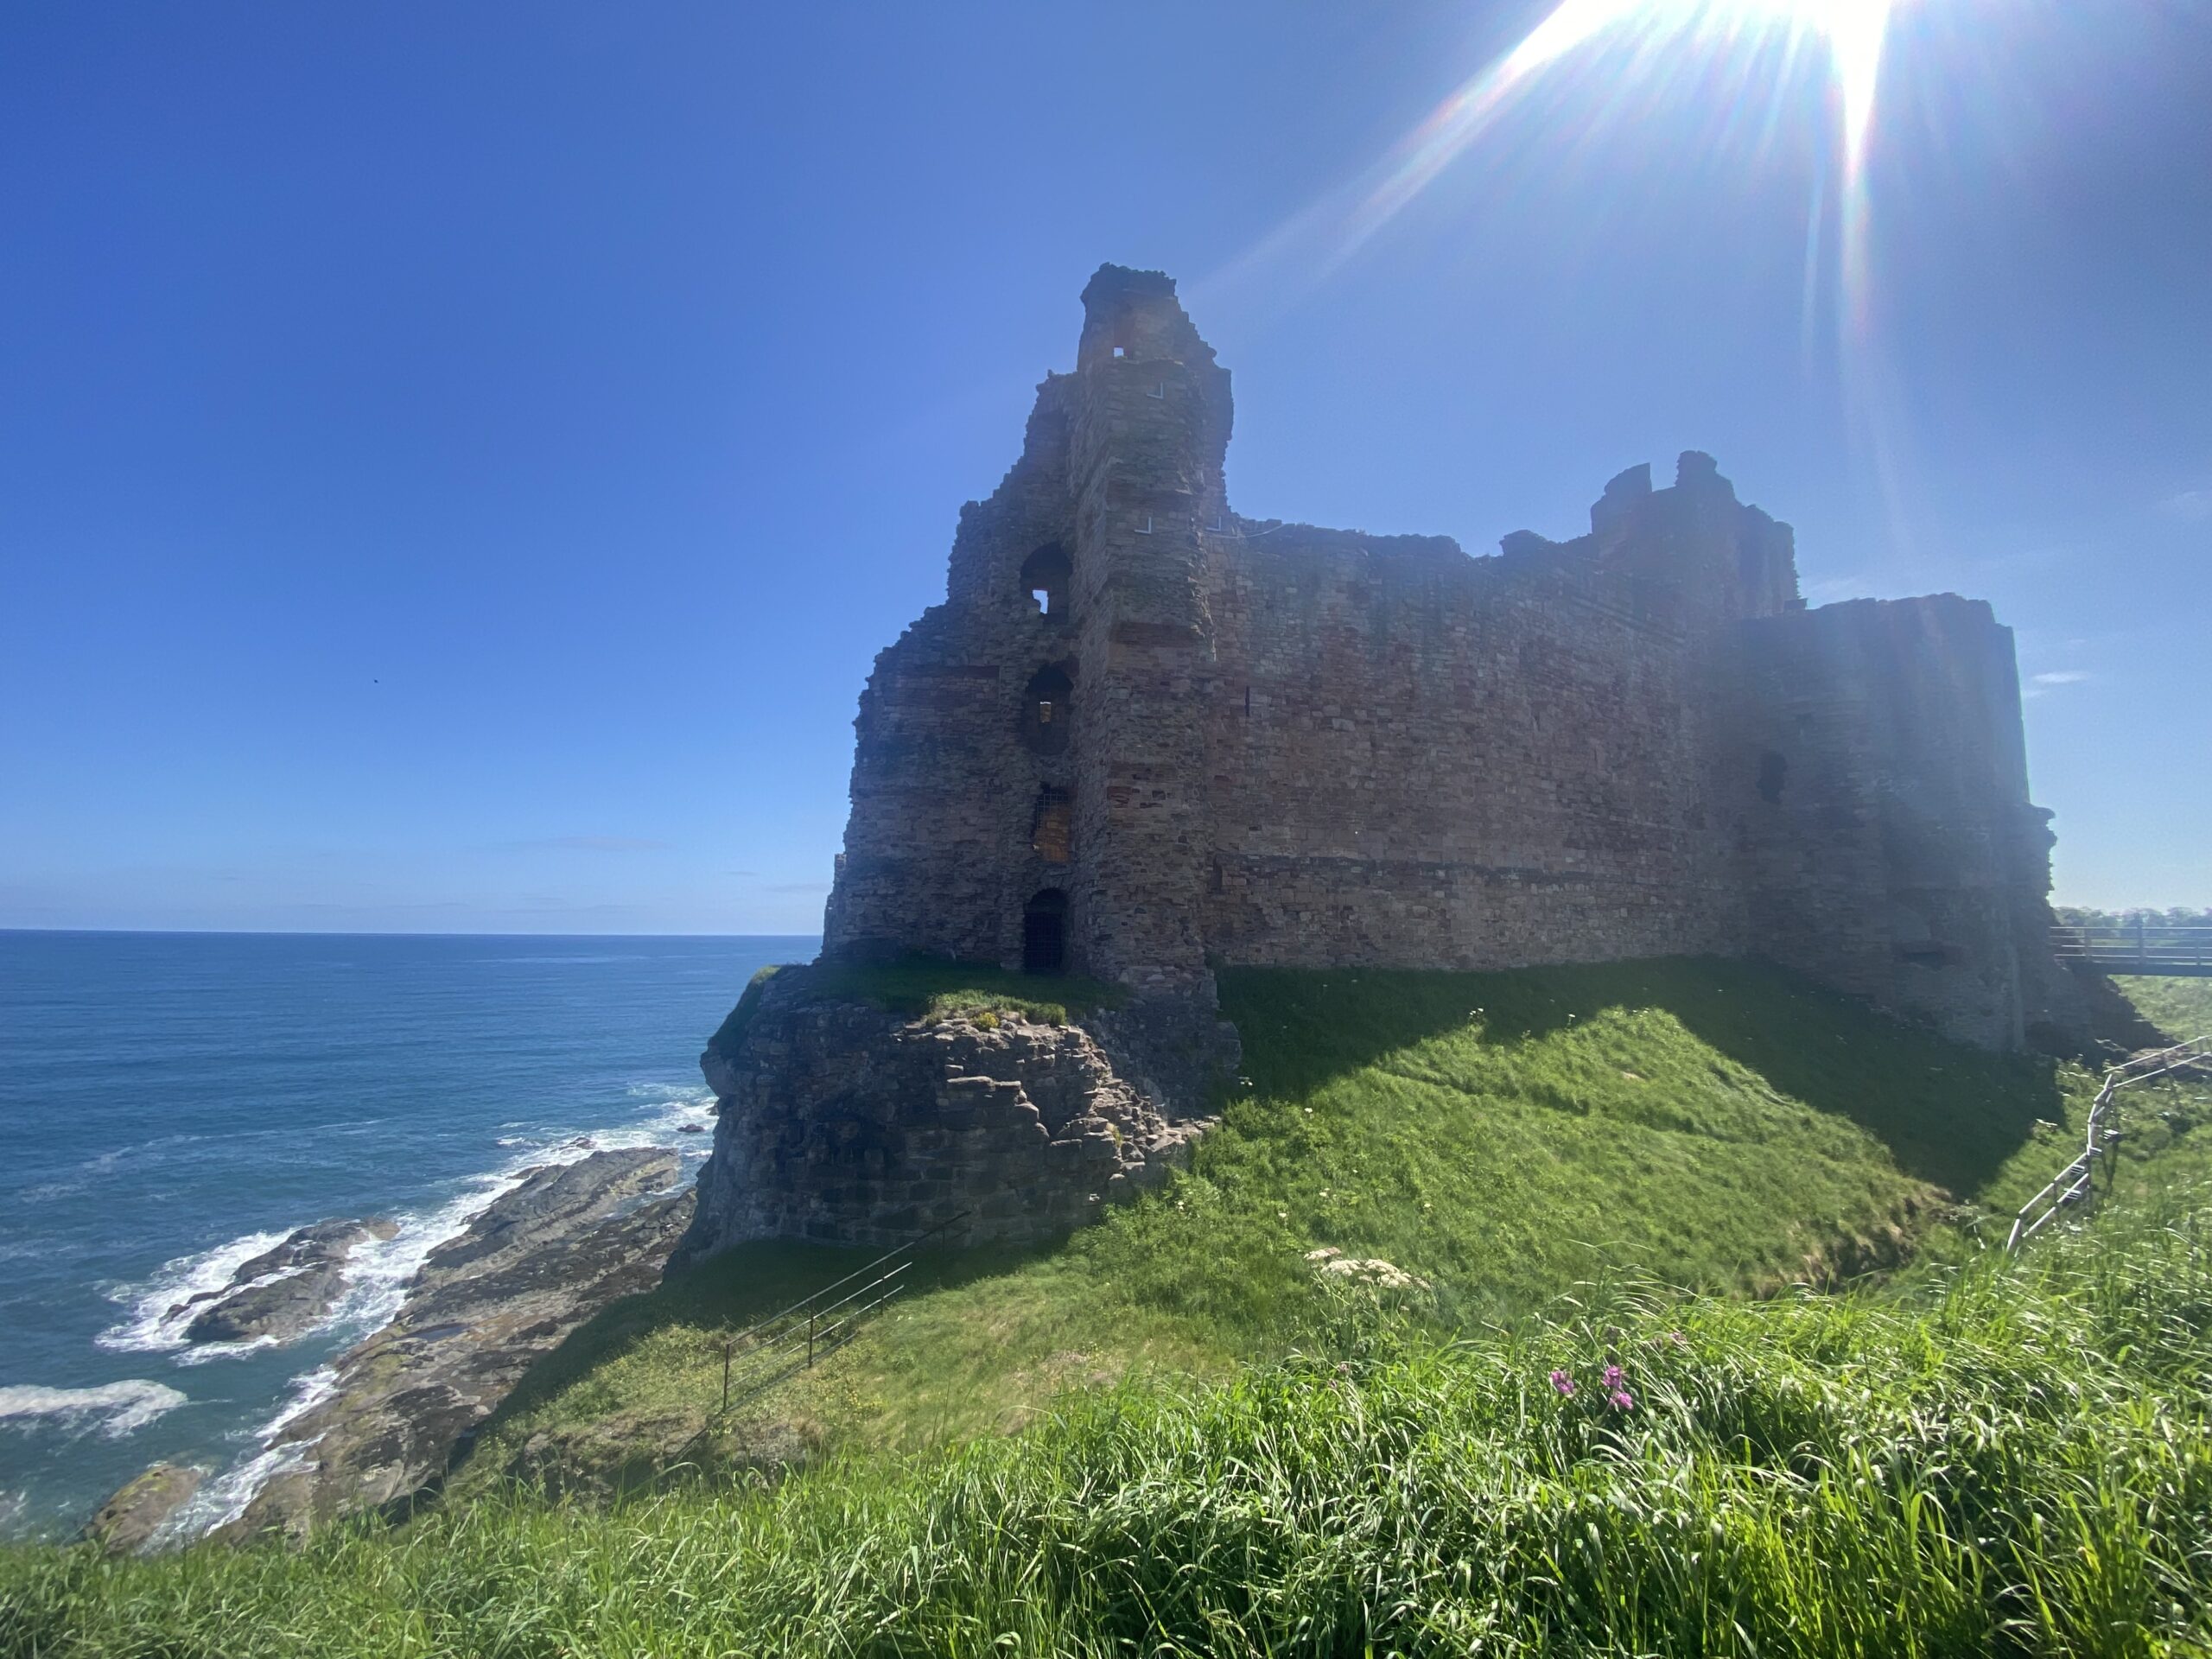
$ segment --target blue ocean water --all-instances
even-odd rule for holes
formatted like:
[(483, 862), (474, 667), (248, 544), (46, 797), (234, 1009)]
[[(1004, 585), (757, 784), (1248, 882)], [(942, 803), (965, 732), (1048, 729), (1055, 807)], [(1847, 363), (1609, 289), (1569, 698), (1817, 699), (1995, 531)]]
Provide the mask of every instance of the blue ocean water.
[[(108, 1492), (157, 1458), (215, 1468), (200, 1519), (241, 1503), (266, 1462), (263, 1437), (327, 1381), (328, 1359), (389, 1317), (422, 1257), (527, 1168), (603, 1147), (667, 1144), (703, 1159), (713, 1105), (696, 1069), (697, 1051), (759, 966), (812, 957), (813, 938), (569, 938), (0, 932), (0, 1536), (57, 1536), (74, 1529)], [(327, 1325), (290, 1344), (188, 1349), (173, 1308), (293, 1229), (326, 1217), (370, 1216), (399, 1221), (397, 1236), (357, 1253), (344, 1300)]]

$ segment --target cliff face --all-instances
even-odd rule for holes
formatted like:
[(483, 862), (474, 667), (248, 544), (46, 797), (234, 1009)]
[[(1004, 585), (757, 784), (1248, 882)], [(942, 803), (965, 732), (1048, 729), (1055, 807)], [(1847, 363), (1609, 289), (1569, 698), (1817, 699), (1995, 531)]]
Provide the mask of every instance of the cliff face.
[(1085, 1025), (1049, 1025), (1002, 1014), (921, 1020), (847, 1000), (818, 1000), (805, 969), (786, 969), (754, 993), (760, 1001), (740, 1034), (702, 1055), (702, 1071), (721, 1103), (713, 1155), (700, 1178), (697, 1214), (676, 1257), (680, 1264), (751, 1240), (774, 1238), (894, 1246), (936, 1227), (945, 1244), (1034, 1242), (1058, 1236), (1097, 1216), (1102, 1206), (1158, 1184), (1211, 1119), (1177, 1112), (1137, 1054), (1144, 1046), (1108, 1014)]

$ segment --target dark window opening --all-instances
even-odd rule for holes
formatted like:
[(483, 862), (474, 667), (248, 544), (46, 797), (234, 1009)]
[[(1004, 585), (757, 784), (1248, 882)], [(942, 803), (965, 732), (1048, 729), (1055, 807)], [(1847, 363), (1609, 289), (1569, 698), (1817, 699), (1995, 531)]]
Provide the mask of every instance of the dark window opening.
[(1942, 967), (1950, 960), (1951, 954), (1948, 947), (1937, 943), (1916, 943), (1909, 944), (1899, 944), (1897, 948), (1897, 957), (1904, 963), (1924, 967)]
[(1761, 798), (1769, 804), (1777, 804), (1782, 798), (1788, 772), (1787, 759), (1779, 753), (1770, 750), (1763, 753), (1759, 758), (1757, 779), (1757, 789)]
[(1065, 752), (1068, 743), (1072, 712), (1071, 703), (1072, 683), (1066, 673), (1056, 666), (1046, 666), (1033, 677), (1023, 694), (1020, 734), (1025, 744), (1035, 753), (1049, 754)]
[(1025, 906), (1023, 933), (1023, 972), (1033, 974), (1048, 975), (1065, 972), (1066, 963), (1068, 899), (1065, 891), (1048, 887), (1036, 893)]
[(1072, 833), (1072, 800), (1068, 790), (1048, 785), (1040, 790), (1033, 815), (1032, 850), (1048, 862), (1063, 865), (1071, 861)]
[(1135, 339), (1134, 319), (1125, 313), (1116, 322), (1112, 339), (1112, 356), (1117, 359), (1134, 356)]
[(1020, 575), (1020, 588), (1035, 602), (1041, 613), (1054, 620), (1065, 620), (1071, 577), (1071, 565), (1065, 550), (1056, 542), (1039, 549), (1024, 562)]

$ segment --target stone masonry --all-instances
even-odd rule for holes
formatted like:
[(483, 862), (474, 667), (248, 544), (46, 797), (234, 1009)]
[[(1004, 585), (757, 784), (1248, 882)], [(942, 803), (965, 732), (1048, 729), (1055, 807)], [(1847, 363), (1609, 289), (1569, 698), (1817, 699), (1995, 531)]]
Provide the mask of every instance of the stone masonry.
[(1103, 266), (1086, 287), (1075, 369), (1041, 384), (1020, 457), (991, 498), (962, 509), (946, 595), (880, 656), (860, 703), (849, 823), (824, 925), (830, 958), (921, 955), (1101, 976), (1152, 1002), (1212, 1007), (1212, 963), (1478, 969), (1681, 953), (1765, 956), (1984, 1046), (2017, 1047), (2031, 1023), (2079, 1024), (2070, 986), (2048, 955), (2049, 816), (2029, 803), (2012, 639), (1983, 603), (1950, 596), (1804, 608), (1789, 528), (1741, 501), (1707, 455), (1686, 453), (1669, 488), (1637, 466), (1608, 484), (1584, 535), (1560, 543), (1518, 531), (1483, 559), (1442, 537), (1380, 537), (1250, 518), (1229, 509), (1222, 469), (1232, 421), (1230, 377), (1190, 323), (1165, 275)]

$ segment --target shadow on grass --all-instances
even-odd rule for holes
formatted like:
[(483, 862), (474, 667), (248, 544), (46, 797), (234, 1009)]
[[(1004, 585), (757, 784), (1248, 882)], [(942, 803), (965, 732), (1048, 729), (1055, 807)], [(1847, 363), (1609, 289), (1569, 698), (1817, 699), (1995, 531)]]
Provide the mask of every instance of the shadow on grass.
[(1387, 1055), (1480, 1023), (1483, 1044), (1508, 1050), (1542, 1041), (1610, 1009), (1663, 1009), (1695, 1038), (1808, 1106), (1846, 1118), (1885, 1142), (1904, 1173), (1973, 1200), (2043, 1120), (2063, 1118), (2056, 1063), (2040, 1056), (1994, 1054), (1955, 1043), (1764, 963), (1703, 958), (1669, 958), (1484, 973), (1227, 969), (1218, 974), (1224, 1011), (1244, 1033), (1247, 1070), (1262, 1095), (1294, 1099)]
[[(505, 1425), (537, 1408), (598, 1368), (616, 1360), (664, 1328), (686, 1326), (734, 1338), (881, 1256), (881, 1249), (767, 1241), (740, 1245), (668, 1278), (655, 1289), (621, 1299), (589, 1319), (534, 1365), (459, 1451), (454, 1467)], [(1012, 1270), (1052, 1249), (1046, 1245), (920, 1252), (908, 1272), (902, 1298), (946, 1289)]]

